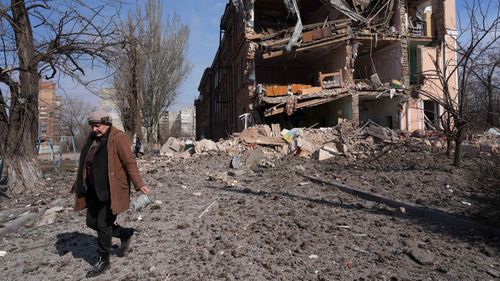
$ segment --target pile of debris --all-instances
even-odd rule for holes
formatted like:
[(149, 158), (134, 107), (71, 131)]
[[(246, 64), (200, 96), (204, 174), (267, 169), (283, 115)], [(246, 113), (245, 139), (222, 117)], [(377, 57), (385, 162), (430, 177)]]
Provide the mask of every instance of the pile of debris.
[(500, 128), (491, 128), (482, 134), (478, 135), (472, 135), (469, 140), (462, 142), (462, 149), (463, 153), (473, 156), (478, 155), (482, 153), (487, 153), (496, 155), (500, 155)]
[(341, 155), (354, 159), (365, 158), (389, 143), (398, 142), (402, 136), (389, 129), (379, 126), (374, 123), (366, 124), (361, 128), (356, 128), (349, 122), (345, 122), (340, 125), (333, 127), (315, 129), (305, 128), (281, 129), (278, 124), (268, 125), (259, 125), (246, 129), (242, 132), (234, 134), (231, 139), (214, 142), (206, 139), (195, 142), (190, 140), (182, 141), (175, 138), (169, 138), (160, 151), (161, 156), (166, 156), (186, 159), (195, 154), (214, 152), (223, 152), (232, 155), (241, 154), (248, 150), (254, 150), (258, 147), (267, 155), (278, 157), (286, 155), (296, 155), (307, 158), (322, 160)]
[[(357, 128), (347, 121), (339, 125), (332, 127), (314, 129), (306, 128), (280, 129), (279, 124), (265, 125), (257, 125), (244, 130), (240, 133), (235, 133), (230, 139), (217, 142), (205, 139), (200, 141), (194, 142), (190, 140), (182, 141), (171, 137), (161, 148), (160, 155), (186, 159), (195, 154), (200, 154), (214, 152), (218, 153), (223, 152), (232, 156), (238, 155), (246, 162), (245, 152), (249, 150), (255, 151), (258, 147), (267, 158), (276, 158), (288, 155), (297, 155), (301, 157), (319, 160), (323, 160), (338, 156), (342, 156), (352, 159), (366, 159), (378, 152), (388, 145), (407, 142), (419, 143), (430, 148), (441, 149), (446, 148), (446, 140), (443, 132), (417, 130), (413, 132), (397, 131), (381, 126), (370, 120), (361, 127)], [(496, 128), (492, 133), (486, 133), (474, 140), (463, 143), (463, 151), (468, 154), (478, 154), (482, 152), (493, 154), (500, 154), (500, 137), (499, 132)], [(241, 165), (236, 160), (235, 166)]]

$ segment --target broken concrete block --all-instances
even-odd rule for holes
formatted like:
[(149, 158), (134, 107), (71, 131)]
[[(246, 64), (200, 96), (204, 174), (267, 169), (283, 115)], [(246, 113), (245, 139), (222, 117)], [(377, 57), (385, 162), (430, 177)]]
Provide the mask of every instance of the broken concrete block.
[(334, 155), (328, 151), (324, 149), (319, 149), (317, 152), (317, 156), (315, 158), (320, 161), (322, 161), (333, 157)]
[(245, 165), (250, 167), (253, 168), (257, 166), (265, 157), (264, 153), (263, 152), (260, 148), (258, 148), (254, 150), (248, 150), (245, 154), (244, 156), (245, 160)]
[(191, 157), (191, 154), (187, 151), (181, 153), (180, 152), (179, 157), (183, 159), (187, 159)]
[(241, 157), (243, 155), (238, 154), (234, 156), (231, 162), (231, 167), (235, 169), (237, 169), (241, 168), (242, 164)]
[(313, 144), (301, 137), (298, 137), (295, 141), (297, 148), (298, 146), (301, 150), (309, 152), (310, 154), (315, 151), (314, 150)]
[(165, 155), (170, 153), (168, 152), (180, 152), (184, 150), (184, 143), (181, 141), (173, 137), (170, 137), (165, 144), (161, 147), (160, 151), (160, 155)]
[(171, 151), (170, 147), (173, 142), (175, 138), (171, 137), (163, 145), (160, 150), (160, 155), (164, 155), (171, 154), (172, 150)]
[(500, 155), (500, 145), (493, 145), (492, 148), (492, 154), (496, 155)]
[(338, 152), (344, 154), (348, 152), (348, 150), (347, 145), (342, 143), (342, 141), (341, 143), (340, 141), (335, 143), (336, 145), (336, 149), (337, 147)]
[(337, 147), (337, 144), (335, 143), (327, 143), (323, 145), (322, 149), (330, 153), (337, 154), (339, 153), (339, 151)]
[(184, 150), (184, 146), (183, 142), (179, 140), (174, 138), (172, 143), (169, 148), (176, 152), (180, 152)]
[(217, 147), (216, 143), (211, 140), (205, 139), (199, 141), (194, 143), (195, 151), (197, 153), (201, 153), (207, 151), (214, 151), (218, 150)]
[(365, 138), (365, 142), (369, 145), (373, 145), (374, 143), (374, 138), (372, 136), (368, 136)]
[(389, 129), (382, 128), (382, 127), (371, 126), (364, 129), (365, 134), (372, 136), (381, 140), (391, 140), (391, 134), (389, 131)]

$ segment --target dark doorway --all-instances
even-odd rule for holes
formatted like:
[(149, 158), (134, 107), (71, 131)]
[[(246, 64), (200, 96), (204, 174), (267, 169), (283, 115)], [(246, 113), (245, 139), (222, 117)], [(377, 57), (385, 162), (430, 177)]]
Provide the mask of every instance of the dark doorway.
[(425, 129), (428, 130), (435, 130), (438, 128), (439, 124), (439, 116), (438, 112), (439, 106), (435, 101), (429, 100), (425, 100), (423, 101), (424, 107), (424, 117)]

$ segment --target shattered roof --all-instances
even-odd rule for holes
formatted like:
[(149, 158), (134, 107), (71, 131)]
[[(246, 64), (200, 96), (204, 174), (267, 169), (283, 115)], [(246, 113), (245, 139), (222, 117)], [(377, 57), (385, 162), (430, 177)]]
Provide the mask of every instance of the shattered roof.
[(366, 23), (368, 20), (361, 15), (356, 12), (343, 0), (322, 0), (323, 2), (328, 3), (333, 7), (353, 20), (361, 22)]

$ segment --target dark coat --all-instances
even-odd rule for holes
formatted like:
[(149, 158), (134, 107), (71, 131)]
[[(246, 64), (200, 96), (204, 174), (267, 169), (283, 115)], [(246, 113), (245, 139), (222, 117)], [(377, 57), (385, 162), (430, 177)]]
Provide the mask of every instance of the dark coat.
[[(126, 134), (111, 126), (105, 149), (98, 147), (93, 161), (94, 182), (97, 190), (110, 190), (107, 198), (111, 198), (111, 208), (114, 214), (118, 214), (127, 210), (130, 203), (130, 182), (132, 182), (136, 190), (145, 185), (139, 173), (136, 162), (131, 150), (131, 143)], [(76, 190), (83, 185), (83, 179), (85, 159), (93, 140), (89, 136), (80, 156), (80, 160), (75, 185)], [(86, 207), (86, 201), (85, 197), (79, 198), (75, 195), (75, 211), (81, 210)], [(105, 193), (100, 195), (98, 194), (99, 198), (106, 197)], [(103, 186), (110, 187), (103, 189)], [(107, 153), (103, 154), (104, 150)]]

